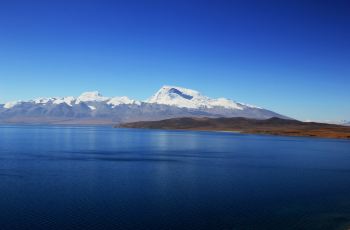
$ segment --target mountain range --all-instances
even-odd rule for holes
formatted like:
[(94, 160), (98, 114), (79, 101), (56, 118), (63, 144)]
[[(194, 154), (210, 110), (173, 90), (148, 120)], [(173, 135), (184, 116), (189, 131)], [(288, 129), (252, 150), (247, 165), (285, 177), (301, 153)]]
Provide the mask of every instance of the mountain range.
[(224, 98), (219, 98), (213, 99), (203, 95), (197, 91), (180, 87), (172, 86), (164, 86), (147, 100), (143, 101), (134, 100), (125, 96), (121, 97), (106, 97), (101, 95), (98, 91), (86, 92), (77, 97), (61, 97), (39, 98), (27, 101), (18, 101), (5, 103), (0, 105), (0, 123), (37, 123), (60, 124), (116, 124), (124, 122), (147, 121), (181, 117), (242, 117), (258, 119), (267, 119), (272, 117), (287, 118), (287, 117), (272, 111), (252, 105), (236, 102), (232, 100)]

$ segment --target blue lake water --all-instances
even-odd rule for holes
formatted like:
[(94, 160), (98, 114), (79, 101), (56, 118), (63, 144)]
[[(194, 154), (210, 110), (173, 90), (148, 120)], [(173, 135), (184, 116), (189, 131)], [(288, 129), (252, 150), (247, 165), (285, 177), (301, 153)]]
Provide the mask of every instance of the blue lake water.
[(23, 126), (0, 126), (0, 230), (31, 229), (35, 230), (64, 229), (148, 230), (205, 229), (233, 230), (314, 229), (347, 229), (350, 222), (350, 141), (344, 140), (309, 138), (264, 136), (214, 132), (203, 132), (115, 129), (107, 127)]

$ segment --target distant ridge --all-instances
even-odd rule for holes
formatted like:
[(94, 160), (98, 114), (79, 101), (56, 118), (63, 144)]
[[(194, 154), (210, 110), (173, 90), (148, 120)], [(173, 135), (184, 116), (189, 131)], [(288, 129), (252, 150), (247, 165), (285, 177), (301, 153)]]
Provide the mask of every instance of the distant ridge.
[(39, 98), (27, 101), (20, 101), (10, 102), (0, 105), (0, 123), (36, 123), (59, 124), (112, 124), (124, 122), (141, 121), (157, 120), (180, 117), (242, 117), (260, 119), (265, 119), (273, 117), (286, 118), (287, 117), (272, 111), (256, 106), (236, 102), (232, 100), (224, 98), (218, 98), (214, 99), (203, 95), (197, 91), (181, 87), (171, 86), (163, 86), (151, 97), (147, 100), (143, 101), (134, 100), (125, 96), (117, 97), (106, 97), (97, 91), (86, 92), (77, 97), (68, 96), (66, 97), (59, 97)]
[(265, 120), (242, 118), (244, 117), (228, 118), (196, 118), (187, 117), (183, 118), (176, 118), (157, 121), (149, 121), (129, 123), (125, 123), (116, 127), (127, 128), (137, 128), (158, 129), (181, 130), (225, 131), (234, 131), (243, 133), (260, 134), (295, 136), (323, 137), (334, 138), (350, 138), (350, 127), (329, 124), (310, 122), (303, 122), (295, 120), (285, 119), (274, 117)]

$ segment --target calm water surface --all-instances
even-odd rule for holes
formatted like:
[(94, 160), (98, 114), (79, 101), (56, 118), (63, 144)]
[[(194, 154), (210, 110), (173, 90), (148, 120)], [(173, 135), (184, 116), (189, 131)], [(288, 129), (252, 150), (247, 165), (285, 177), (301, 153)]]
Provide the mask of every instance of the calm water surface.
[(115, 129), (108, 127), (0, 126), (0, 230), (31, 229), (35, 230), (66, 229), (160, 230), (193, 229), (233, 230), (314, 229), (347, 229), (350, 222), (350, 141), (310, 138), (279, 137), (208, 132), (195, 132)]

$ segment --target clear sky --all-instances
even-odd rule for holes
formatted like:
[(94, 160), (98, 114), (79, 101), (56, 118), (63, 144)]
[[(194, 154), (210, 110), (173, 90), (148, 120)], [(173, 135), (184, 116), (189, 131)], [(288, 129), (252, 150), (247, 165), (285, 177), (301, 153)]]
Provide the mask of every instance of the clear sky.
[(107, 96), (120, 96), (125, 95), (137, 99), (146, 99), (163, 85), (175, 85), (195, 89), (210, 97), (225, 97), (239, 101), (264, 107), (295, 118), (305, 120), (350, 120), (350, 1), (295, 0), (263, 1), (243, 0), (239, 1), (201, 0), (196, 1), (182, 0), (164, 1), (146, 0), (142, 1), (68, 0), (22, 1), (1, 1), (0, 12), (0, 102), (21, 99), (28, 99), (45, 96), (76, 96), (85, 91), (98, 90)]

